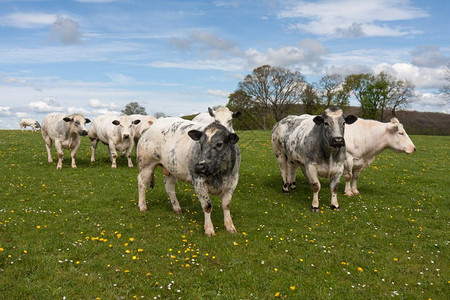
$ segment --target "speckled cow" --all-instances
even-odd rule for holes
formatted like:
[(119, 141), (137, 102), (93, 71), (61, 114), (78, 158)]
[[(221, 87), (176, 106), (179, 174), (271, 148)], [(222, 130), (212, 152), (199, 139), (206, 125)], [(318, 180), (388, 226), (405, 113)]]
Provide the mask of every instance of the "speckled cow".
[(304, 115), (298, 116), (289, 116), (276, 123), (272, 131), (272, 146), (278, 161), (283, 181), (283, 192), (288, 192), (290, 188), (295, 191), (295, 180), (298, 166), (300, 166), (305, 176), (308, 180), (312, 187), (313, 191), (312, 211), (319, 211), (319, 201), (318, 194), (321, 186), (318, 176), (326, 177), (330, 179), (331, 199), (331, 208), (336, 210), (340, 209), (337, 198), (337, 187), (341, 176), (344, 170), (344, 163), (346, 151), (345, 147), (344, 134), (345, 124), (353, 124), (357, 119), (355, 116), (351, 115), (345, 117), (341, 109), (336, 107), (332, 107), (325, 110), (321, 116)]
[(205, 124), (209, 124), (215, 121), (217, 121), (224, 126), (231, 132), (235, 132), (232, 125), (232, 120), (237, 118), (241, 116), (241, 112), (239, 111), (235, 112), (231, 112), (227, 107), (220, 107), (215, 111), (208, 107), (208, 113), (201, 113), (196, 116), (192, 121), (201, 123)]
[(149, 129), (145, 131), (138, 142), (137, 151), (137, 158), (140, 171), (138, 177), (139, 207), (141, 211), (147, 210), (145, 195), (147, 186), (153, 187), (153, 182), (154, 171), (157, 166), (162, 166), (165, 174), (164, 182), (166, 190), (170, 198), (175, 213), (181, 213), (181, 208), (175, 193), (175, 183), (179, 180), (192, 183), (201, 203), (205, 218), (204, 230), (207, 237), (215, 234), (211, 218), (212, 204), (209, 194), (220, 195), (222, 199), (222, 207), (224, 215), (224, 223), (227, 231), (232, 233), (236, 232), (230, 213), (230, 206), (232, 195), (238, 182), (238, 174), (240, 163), (240, 154), (237, 143), (239, 139), (237, 135), (231, 132), (217, 122), (205, 124), (174, 118), (160, 118), (155, 121)]
[(91, 162), (95, 162), (95, 154), (98, 143), (100, 141), (108, 146), (111, 162), (111, 168), (117, 168), (116, 160), (117, 158), (117, 150), (120, 150), (122, 156), (126, 155), (128, 162), (128, 167), (134, 167), (131, 158), (131, 153), (134, 146), (134, 137), (136, 125), (140, 123), (140, 119), (132, 119), (129, 115), (124, 115), (119, 117), (115, 116), (103, 115), (94, 119), (89, 131), (89, 136), (91, 140)]
[(71, 164), (72, 168), (77, 168), (75, 160), (77, 150), (80, 145), (81, 140), (81, 136), (86, 136), (88, 133), (85, 124), (91, 121), (80, 114), (74, 114), (72, 115), (60, 113), (53, 113), (46, 116), (42, 122), (41, 133), (45, 142), (48, 155), (48, 162), (53, 162), (51, 151), (52, 143), (54, 140), (58, 156), (57, 170), (62, 168), (63, 152), (62, 148), (71, 149), (71, 154), (72, 162)]
[(23, 132), (25, 130), (27, 126), (31, 127), (33, 131), (36, 131), (36, 128), (40, 128), (40, 125), (38, 121), (33, 119), (25, 118), (27, 119), (21, 119), (19, 122), (19, 124)]

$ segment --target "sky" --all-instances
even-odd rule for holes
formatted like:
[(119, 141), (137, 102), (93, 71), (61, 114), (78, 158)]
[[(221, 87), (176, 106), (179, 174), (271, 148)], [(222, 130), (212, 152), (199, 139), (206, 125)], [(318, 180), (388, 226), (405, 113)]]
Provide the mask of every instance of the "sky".
[(330, 0), (308, 1), (280, 0), (164, 0), (0, 0), (0, 129), (19, 129), (20, 118), (33, 118), (40, 122), (49, 112), (81, 113), (92, 120), (100, 114), (118, 114), (129, 102), (137, 102), (145, 108), (148, 114), (162, 113), (172, 116), (178, 116), (206, 112), (208, 107), (227, 104), (229, 94), (234, 92), (241, 81), (257, 67), (267, 64), (301, 72), (309, 83), (318, 82), (322, 76), (329, 74), (376, 73), (387, 72), (399, 79), (410, 80), (415, 84), (417, 100), (407, 108), (412, 110), (450, 113), (449, 101), (438, 94), (438, 89), (449, 83), (444, 78), (450, 59), (450, 0)]

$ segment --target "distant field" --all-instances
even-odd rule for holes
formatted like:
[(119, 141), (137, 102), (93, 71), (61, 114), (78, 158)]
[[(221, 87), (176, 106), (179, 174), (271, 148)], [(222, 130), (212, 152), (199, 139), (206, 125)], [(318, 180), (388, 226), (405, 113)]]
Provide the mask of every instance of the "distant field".
[(285, 299), (378, 299), (388, 298), (425, 299), (448, 299), (450, 278), (449, 241), (450, 184), (449, 173), (450, 136), (411, 136), (418, 150), (413, 155), (397, 154), (385, 150), (361, 176), (359, 182), (360, 197), (343, 197), (343, 177), (340, 185), (339, 200), (342, 210), (336, 213), (329, 209), (330, 196), (328, 180), (323, 179), (320, 193), (321, 211), (315, 214), (310, 212), (312, 192), (301, 173), (297, 177), (297, 191), (286, 195), (281, 192), (281, 177), (270, 144), (270, 131), (238, 131), (242, 160), (239, 185), (233, 197), (231, 210), (238, 235), (225, 232), (219, 198), (214, 198), (212, 218), (217, 235), (208, 239), (203, 233), (203, 213), (192, 186), (181, 182), (177, 186), (177, 192), (183, 211), (181, 216), (174, 214), (163, 186), (161, 170), (157, 172), (155, 189), (147, 191), (148, 212), (140, 212), (137, 203), (137, 167), (129, 169), (125, 158), (118, 159), (118, 169), (111, 169), (106, 146), (99, 144), (96, 163), (90, 163), (90, 144), (88, 138), (83, 138), (77, 157), (78, 170), (70, 168), (70, 154), (66, 152), (62, 170), (56, 170), (56, 162), (48, 163), (44, 144), (40, 132), (4, 131), (0, 132), (0, 291), (1, 299), (159, 299)]

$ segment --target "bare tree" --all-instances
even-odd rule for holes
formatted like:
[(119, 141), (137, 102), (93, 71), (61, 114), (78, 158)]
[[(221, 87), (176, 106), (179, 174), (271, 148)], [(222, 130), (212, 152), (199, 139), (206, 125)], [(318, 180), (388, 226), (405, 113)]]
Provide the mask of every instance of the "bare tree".
[(442, 87), (439, 89), (439, 93), (443, 95), (445, 98), (450, 99), (450, 62), (448, 65), (447, 63), (446, 70), (444, 75), (444, 79), (445, 79), (447, 83)]
[(144, 107), (138, 104), (138, 102), (129, 102), (121, 112), (124, 115), (129, 115), (136, 114), (147, 115), (146, 111)]
[(305, 85), (305, 81), (303, 76), (300, 72), (278, 67), (272, 67), (268, 65), (264, 65), (253, 70), (253, 73), (246, 76), (243, 81), (239, 83), (239, 89), (244, 91), (255, 102), (268, 112), (270, 111), (276, 121), (278, 121), (285, 117), (294, 104), (300, 103), (303, 89)]
[(411, 81), (407, 80), (396, 80), (390, 84), (393, 86), (389, 95), (389, 100), (388, 107), (390, 107), (391, 111), (393, 117), (396, 117), (396, 110), (398, 109), (407, 107), (416, 97), (415, 94), (415, 85)]
[(349, 101), (350, 91), (349, 91), (343, 87), (344, 83), (344, 80), (341, 75), (337, 74), (332, 74), (330, 75), (324, 75), (321, 79), (316, 85), (318, 89), (318, 92), (321, 98), (322, 105), (326, 107), (334, 106), (338, 106), (342, 108), (349, 105)]

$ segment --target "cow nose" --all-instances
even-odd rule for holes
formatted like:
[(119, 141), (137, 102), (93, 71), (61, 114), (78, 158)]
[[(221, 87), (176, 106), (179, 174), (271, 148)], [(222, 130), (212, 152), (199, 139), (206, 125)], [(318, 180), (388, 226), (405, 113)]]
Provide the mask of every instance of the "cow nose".
[(81, 133), (81, 136), (85, 136), (88, 135), (88, 131), (87, 130), (83, 130)]
[(123, 137), (124, 139), (128, 139), (130, 137), (129, 134), (124, 134)]
[(333, 139), (332, 137), (332, 142), (334, 146), (340, 146), (344, 145), (344, 138), (342, 137), (334, 137)]
[(206, 164), (204, 162), (200, 162), (195, 165), (195, 172), (198, 174), (204, 174), (206, 170)]

